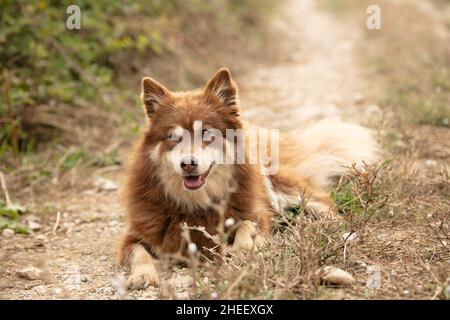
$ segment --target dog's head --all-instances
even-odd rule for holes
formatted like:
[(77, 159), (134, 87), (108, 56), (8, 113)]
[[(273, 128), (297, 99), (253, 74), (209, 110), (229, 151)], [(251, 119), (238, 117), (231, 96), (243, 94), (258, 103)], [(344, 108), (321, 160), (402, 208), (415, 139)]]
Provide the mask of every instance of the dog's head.
[(141, 97), (148, 120), (148, 127), (145, 133), (145, 142), (150, 160), (157, 166), (157, 172), (166, 192), (181, 201), (203, 206), (208, 204), (216, 198), (221, 198), (223, 192), (231, 187), (232, 183), (233, 167), (223, 160), (227, 155), (227, 130), (240, 130), (242, 126), (239, 116), (239, 109), (237, 97), (237, 89), (227, 69), (220, 69), (208, 82), (203, 89), (185, 92), (172, 92), (153, 79), (147, 77), (142, 80), (142, 90)]

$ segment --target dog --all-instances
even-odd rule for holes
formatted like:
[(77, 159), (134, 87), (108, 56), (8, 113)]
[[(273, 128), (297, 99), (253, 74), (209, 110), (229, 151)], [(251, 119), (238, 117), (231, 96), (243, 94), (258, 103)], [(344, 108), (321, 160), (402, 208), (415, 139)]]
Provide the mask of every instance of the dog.
[[(248, 250), (259, 245), (269, 236), (277, 214), (282, 214), (285, 207), (302, 204), (307, 211), (332, 218), (336, 216), (336, 208), (329, 194), (329, 187), (333, 177), (348, 174), (346, 167), (354, 162), (374, 163), (378, 156), (378, 148), (372, 132), (367, 128), (338, 120), (323, 120), (289, 133), (268, 134), (270, 130), (256, 127), (241, 120), (237, 86), (228, 69), (223, 68), (217, 71), (202, 89), (185, 92), (172, 92), (154, 79), (147, 77), (142, 80), (141, 98), (147, 120), (145, 128), (131, 155), (124, 190), (127, 213), (127, 230), (121, 242), (118, 261), (131, 269), (128, 285), (129, 289), (143, 289), (150, 285), (158, 286), (160, 280), (155, 265), (155, 260), (164, 255), (188, 255), (188, 248), (196, 248), (205, 254), (218, 245), (206, 234), (215, 235), (226, 227), (235, 226), (227, 240), (230, 250)], [(204, 228), (191, 230), (186, 238), (183, 226)], [(252, 132), (255, 139), (251, 140), (247, 132)], [(251, 153), (256, 150), (256, 156)]]

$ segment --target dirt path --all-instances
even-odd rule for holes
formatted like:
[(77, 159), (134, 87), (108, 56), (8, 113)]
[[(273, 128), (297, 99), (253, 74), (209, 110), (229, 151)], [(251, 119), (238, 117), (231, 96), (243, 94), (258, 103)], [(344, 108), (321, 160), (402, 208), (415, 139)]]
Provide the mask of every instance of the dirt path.
[[(354, 29), (350, 30), (333, 16), (322, 11), (316, 7), (314, 1), (289, 1), (285, 7), (282, 14), (274, 22), (274, 41), (267, 46), (275, 45), (278, 49), (279, 57), (277, 62), (258, 66), (253, 73), (242, 79), (238, 79), (241, 89), (242, 102), (245, 108), (244, 116), (251, 120), (267, 127), (291, 129), (297, 127), (299, 123), (325, 117), (341, 117), (359, 120), (361, 116), (360, 103), (362, 103), (365, 84), (361, 70), (356, 66), (353, 55), (354, 42), (359, 38), (358, 31)], [(277, 41), (278, 34), (283, 37), (283, 41)]]
[[(340, 116), (346, 118), (360, 119), (363, 98), (365, 83), (352, 55), (353, 43), (357, 36), (333, 17), (315, 8), (313, 0), (288, 1), (280, 14), (273, 20), (275, 31), (273, 41), (267, 46), (277, 46), (279, 53), (277, 61), (255, 66), (254, 72), (237, 79), (241, 89), (241, 99), (244, 109), (243, 114), (246, 119), (267, 127), (292, 129), (297, 127), (301, 122), (316, 118)], [(100, 190), (91, 183), (91, 187), (83, 191), (64, 192), (52, 206), (50, 214), (44, 217), (34, 217), (43, 227), (30, 236), (15, 235), (12, 239), (0, 238), (1, 251), (0, 280), (0, 298), (15, 299), (48, 299), (57, 298), (112, 299), (121, 297), (125, 271), (114, 265), (116, 242), (124, 226), (123, 220), (124, 212), (119, 203), (118, 190)], [(173, 296), (178, 298), (189, 297), (190, 279), (186, 270), (177, 270), (166, 277), (173, 288)], [(29, 264), (41, 269), (44, 274), (37, 280), (25, 280), (17, 277), (16, 272)], [(149, 299), (161, 297), (158, 290), (151, 288), (145, 291), (132, 293), (127, 297)], [(121, 182), (120, 167), (108, 173), (97, 173), (114, 181), (120, 187)], [(56, 211), (61, 212), (60, 224), (55, 234), (51, 232), (56, 222)], [(37, 197), (34, 202), (42, 201)]]

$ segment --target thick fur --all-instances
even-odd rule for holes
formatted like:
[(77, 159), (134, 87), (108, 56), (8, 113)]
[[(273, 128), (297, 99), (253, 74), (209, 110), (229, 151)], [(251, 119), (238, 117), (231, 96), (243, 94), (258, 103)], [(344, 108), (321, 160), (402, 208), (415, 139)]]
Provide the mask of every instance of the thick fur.
[[(182, 234), (182, 225), (204, 227), (207, 232), (214, 236), (228, 218), (241, 225), (229, 240), (231, 246), (238, 249), (250, 248), (254, 239), (268, 236), (271, 230), (273, 217), (285, 207), (303, 201), (314, 212), (333, 215), (334, 206), (327, 191), (332, 177), (347, 174), (345, 166), (364, 160), (369, 164), (377, 159), (377, 148), (370, 130), (357, 125), (338, 121), (321, 121), (291, 133), (282, 135), (280, 141), (279, 170), (274, 175), (266, 176), (261, 175), (259, 164), (221, 164), (213, 165), (213, 161), (199, 164), (197, 169), (202, 173), (210, 166), (210, 170), (205, 179), (205, 184), (199, 190), (188, 190), (183, 186), (180, 169), (172, 166), (168, 156), (173, 153), (174, 144), (166, 138), (181, 128), (195, 133), (195, 122), (199, 121), (225, 134), (226, 129), (248, 129), (252, 125), (245, 124), (240, 120), (237, 89), (227, 69), (220, 69), (203, 90), (178, 93), (171, 92), (153, 79), (144, 78), (142, 89), (142, 100), (148, 118), (148, 122), (131, 156), (125, 188), (125, 199), (128, 216), (128, 228), (120, 249), (120, 262), (131, 266), (130, 287), (137, 288), (156, 283), (158, 278), (152, 263), (153, 259), (165, 254), (186, 254), (187, 243)], [(201, 250), (214, 247), (214, 243), (200, 231), (190, 231), (190, 240)], [(147, 268), (142, 266), (143, 261), (149, 264)]]

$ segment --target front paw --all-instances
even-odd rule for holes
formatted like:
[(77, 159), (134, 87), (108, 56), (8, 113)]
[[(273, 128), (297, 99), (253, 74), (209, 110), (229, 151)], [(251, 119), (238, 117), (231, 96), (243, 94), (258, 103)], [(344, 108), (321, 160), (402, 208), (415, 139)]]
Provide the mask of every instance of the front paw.
[(128, 279), (127, 286), (128, 290), (144, 290), (150, 286), (158, 287), (160, 283), (159, 277), (156, 271), (153, 266), (140, 266), (137, 270), (133, 271)]
[(252, 250), (254, 243), (254, 241), (251, 236), (246, 236), (248, 237), (242, 237), (235, 239), (235, 240), (231, 248), (232, 253), (233, 252), (240, 251), (248, 251)]

